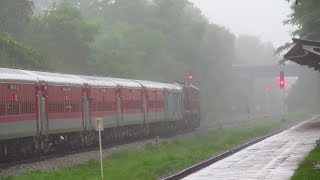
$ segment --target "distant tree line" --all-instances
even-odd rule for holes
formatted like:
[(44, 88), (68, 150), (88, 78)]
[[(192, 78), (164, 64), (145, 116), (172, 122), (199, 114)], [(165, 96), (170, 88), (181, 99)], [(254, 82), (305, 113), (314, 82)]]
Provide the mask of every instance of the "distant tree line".
[(232, 63), (249, 64), (260, 64), (272, 62), (274, 47), (270, 44), (261, 42), (258, 38), (250, 36), (242, 36), (237, 39), (229, 30), (208, 21), (194, 5), (186, 0), (72, 0), (68, 1), (54, 0), (33, 1), (29, 0), (0, 0), (0, 66), (6, 67), (47, 70), (60, 72), (142, 79), (164, 81), (185, 81), (188, 73), (194, 73), (194, 83), (201, 88), (202, 107), (203, 119), (224, 116), (231, 104), (230, 95), (232, 87), (231, 76)]

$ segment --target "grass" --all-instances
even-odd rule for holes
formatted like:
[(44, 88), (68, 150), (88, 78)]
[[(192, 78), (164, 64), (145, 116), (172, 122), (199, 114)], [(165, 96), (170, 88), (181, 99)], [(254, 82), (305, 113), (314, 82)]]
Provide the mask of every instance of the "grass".
[[(287, 125), (289, 120), (285, 122), (280, 120), (274, 121), (276, 120), (269, 121), (266, 118), (264, 121), (247, 124), (236, 127), (220, 130), (216, 130), (204, 133), (195, 133), (191, 136), (175, 138), (172, 140), (164, 142), (158, 145), (152, 144), (148, 144), (142, 149), (116, 151), (109, 156), (104, 161), (104, 169), (105, 179), (115, 179), (119, 180), (124, 179), (126, 180), (131, 179), (157, 179), (166, 175), (188, 167), (198, 162), (209, 158), (218, 153), (229, 149), (256, 137), (265, 135)], [(64, 168), (50, 172), (46, 172), (34, 171), (22, 176), (1, 177), (0, 179), (11, 180), (33, 180), (40, 179), (51, 180), (61, 179), (94, 180), (100, 178), (100, 170), (99, 161), (91, 160), (83, 164)]]
[[(310, 153), (304, 160), (300, 165), (298, 169), (295, 172), (291, 179), (294, 180), (307, 180), (320, 179), (320, 148), (319, 144), (315, 149), (310, 152)], [(318, 165), (319, 167), (317, 167)]]

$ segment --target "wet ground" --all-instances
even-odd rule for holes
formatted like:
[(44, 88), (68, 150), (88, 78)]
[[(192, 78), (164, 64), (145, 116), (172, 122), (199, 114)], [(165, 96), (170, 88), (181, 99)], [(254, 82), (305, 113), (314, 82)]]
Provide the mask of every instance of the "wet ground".
[(311, 119), (271, 137), (264, 140), (245, 149), (202, 170), (183, 179), (190, 180), (234, 179), (241, 179), (245, 180), (256, 179), (290, 179), (298, 165), (316, 145), (316, 140), (320, 139), (320, 117)]

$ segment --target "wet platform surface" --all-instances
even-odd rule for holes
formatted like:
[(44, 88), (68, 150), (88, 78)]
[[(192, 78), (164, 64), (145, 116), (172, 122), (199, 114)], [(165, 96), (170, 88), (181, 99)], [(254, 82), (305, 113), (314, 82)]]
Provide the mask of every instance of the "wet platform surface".
[(290, 179), (299, 164), (316, 145), (316, 140), (320, 139), (320, 118), (308, 120), (283, 132), (268, 138), (258, 143), (246, 148), (235, 154), (213, 164), (195, 173), (184, 178), (186, 180), (209, 180), (232, 179), (241, 179), (245, 180), (256, 179)]

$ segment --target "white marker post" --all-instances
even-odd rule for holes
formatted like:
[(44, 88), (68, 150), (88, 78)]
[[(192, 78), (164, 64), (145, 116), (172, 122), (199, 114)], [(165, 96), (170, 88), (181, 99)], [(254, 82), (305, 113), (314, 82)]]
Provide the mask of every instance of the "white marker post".
[(97, 132), (98, 130), (99, 138), (100, 153), (100, 157), (101, 173), (101, 178), (102, 180), (104, 179), (103, 168), (102, 152), (101, 134), (101, 131), (105, 130), (104, 129), (103, 123), (103, 119), (101, 118), (96, 118), (95, 121), (95, 128)]

